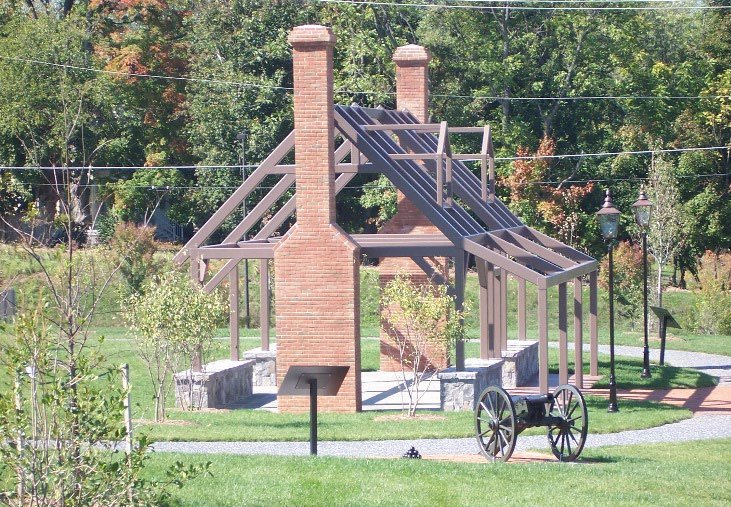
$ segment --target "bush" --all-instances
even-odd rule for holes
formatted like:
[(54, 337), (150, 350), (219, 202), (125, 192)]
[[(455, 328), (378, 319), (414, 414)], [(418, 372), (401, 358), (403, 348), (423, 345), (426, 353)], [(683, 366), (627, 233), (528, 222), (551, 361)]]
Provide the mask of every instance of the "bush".
[(126, 222), (116, 224), (114, 235), (111, 242), (112, 251), (120, 266), (120, 272), (131, 294), (137, 294), (141, 292), (144, 284), (150, 276), (157, 271), (159, 267), (153, 258), (158, 249), (157, 243), (154, 238), (155, 232), (155, 227), (138, 226), (132, 223)]
[[(620, 316), (629, 320), (633, 329), (635, 322), (641, 315), (643, 304), (643, 283), (642, 252), (640, 247), (634, 246), (627, 242), (622, 242), (614, 247), (614, 290)], [(603, 288), (608, 289), (608, 255), (602, 259), (600, 266), (599, 283)]]
[(692, 323), (693, 328), (696, 332), (712, 334), (731, 334), (731, 253), (716, 254), (708, 250), (700, 260), (698, 274), (700, 286), (694, 308)]
[[(124, 310), (124, 315), (132, 330), (137, 344), (137, 351), (147, 367), (155, 394), (155, 421), (163, 420), (165, 416), (165, 398), (170, 387), (175, 370), (183, 367), (191, 369), (195, 354), (200, 354), (202, 361), (204, 353), (212, 348), (214, 331), (225, 319), (227, 305), (221, 293), (206, 294), (200, 289), (194, 286), (186, 274), (171, 272), (146, 284), (142, 293), (134, 294), (128, 300)], [(182, 400), (190, 409), (194, 400)]]

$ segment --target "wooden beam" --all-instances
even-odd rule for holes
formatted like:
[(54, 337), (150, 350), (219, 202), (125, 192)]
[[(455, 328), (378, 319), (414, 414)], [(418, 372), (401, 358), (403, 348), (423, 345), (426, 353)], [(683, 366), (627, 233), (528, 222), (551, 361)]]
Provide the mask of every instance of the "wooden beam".
[(526, 325), (526, 281), (520, 277), (518, 280), (518, 309), (517, 313), (518, 327), (518, 340), (527, 340)]
[(267, 259), (261, 259), (259, 268), (260, 280), (260, 319), (261, 341), (261, 349), (267, 352), (270, 348), (270, 328), (269, 324), (270, 312), (270, 295), (269, 272), (269, 263)]
[[(454, 258), (455, 266), (455, 306), (457, 310), (461, 312), (464, 308), (464, 304), (466, 281), (466, 254), (462, 252)], [(457, 371), (465, 371), (465, 365), (464, 336), (458, 336), (455, 346), (455, 365)], [(463, 319), (460, 319), (460, 323), (463, 324)]]
[(568, 354), (567, 331), (567, 286), (565, 282), (558, 286), (558, 310), (559, 344), (559, 384), (563, 385), (568, 383)]
[(501, 322), (500, 333), (503, 350), (507, 350), (508, 346), (507, 341), (508, 341), (507, 308), (507, 299), (508, 277), (508, 272), (504, 270), (501, 270), (501, 275), (500, 294)]
[(476, 259), (476, 264), (478, 273), (479, 289), (479, 313), (480, 335), (480, 359), (491, 359), (491, 354), (488, 323), (490, 316), (489, 317), (487, 278), (487, 263), (480, 259)]
[(545, 288), (538, 288), (538, 324), (539, 346), (539, 390), (541, 394), (548, 394), (549, 390), (548, 346), (548, 323), (547, 316), (548, 312), (547, 305), (547, 292)]
[(598, 375), (598, 312), (597, 308), (598, 304), (597, 283), (597, 271), (593, 271), (589, 275), (590, 314), (590, 373), (593, 377)]
[(239, 318), (239, 272), (238, 267), (229, 273), (229, 304), (230, 308), (229, 317), (230, 343), (230, 359), (234, 361), (240, 361)]
[(196, 248), (202, 245), (224, 221), (243, 201), (251, 192), (266, 176), (269, 168), (279, 163), (282, 159), (294, 146), (294, 131), (292, 131), (233, 193), (211, 217), (173, 258), (175, 264), (180, 264), (189, 258), (189, 253), (192, 248)]
[(489, 354), (491, 358), (502, 358), (501, 349), (499, 341), (496, 336), (495, 290), (496, 286), (495, 280), (494, 265), (490, 263), (486, 263), (487, 292), (488, 318), (487, 322)]
[(558, 274), (562, 272), (561, 267), (555, 265), (527, 251), (511, 242), (501, 238), (499, 235), (490, 232), (489, 237), (497, 246), (501, 250), (508, 255), (514, 258), (518, 262), (531, 268), (536, 269), (548, 274)]
[(575, 373), (574, 375), (576, 388), (583, 389), (583, 309), (582, 311), (583, 301), (582, 282), (580, 278), (574, 279), (574, 351), (575, 349), (574, 366)]
[(525, 279), (536, 285), (545, 287), (545, 277), (534, 271), (492, 250), (486, 246), (477, 243), (468, 239), (464, 239), (462, 245), (465, 250), (479, 258), (496, 265), (507, 270), (518, 277)]

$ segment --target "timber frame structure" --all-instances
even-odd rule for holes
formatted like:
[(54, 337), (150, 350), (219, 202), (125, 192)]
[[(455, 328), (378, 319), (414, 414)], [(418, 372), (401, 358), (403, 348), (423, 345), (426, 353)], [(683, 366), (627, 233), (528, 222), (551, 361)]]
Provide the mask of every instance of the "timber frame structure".
[[(370, 257), (409, 257), (438, 283), (451, 283), (438, 275), (427, 259), (434, 257), (451, 257), (454, 261), (453, 293), (458, 307), (463, 305), (468, 264), (473, 256), (478, 273), (480, 302), (480, 358), (499, 359), (507, 349), (507, 278), (517, 279), (518, 295), (517, 315), (519, 340), (526, 340), (526, 282), (535, 285), (538, 293), (539, 390), (548, 393), (548, 290), (558, 287), (559, 384), (568, 383), (567, 302), (567, 283), (573, 282), (573, 308), (575, 355), (575, 385), (582, 387), (583, 315), (582, 284), (589, 284), (590, 374), (597, 375), (597, 263), (595, 259), (522, 223), (495, 194), (495, 165), (490, 127), (452, 127), (445, 123), (420, 123), (409, 111), (334, 105), (332, 140), (334, 164), (334, 192), (339, 193), (357, 173), (384, 174), (442, 234), (359, 234), (347, 235), (359, 248), (360, 254)], [(261, 297), (262, 349), (269, 349), (269, 260), (274, 258), (276, 246), (282, 238), (274, 235), (299, 207), (296, 194), (276, 209), (277, 204), (289, 189), (300, 184), (296, 165), (281, 163), (295, 147), (295, 134), (293, 130), (195, 234), (174, 258), (176, 263), (190, 262), (190, 276), (211, 291), (228, 278), (231, 292), (231, 358), (238, 361), (238, 263), (244, 259), (259, 259), (261, 264)], [(207, 240), (264, 180), (274, 174), (281, 178), (220, 244), (206, 244)], [(481, 153), (458, 154), (451, 150), (450, 136), (481, 135)], [(209, 259), (225, 259), (225, 265), (210, 277), (206, 273)], [(464, 345), (460, 340), (456, 348), (456, 369), (465, 368)], [(270, 216), (253, 238), (243, 241), (244, 236), (266, 216)], [(466, 166), (467, 161), (480, 162), (479, 178)]]

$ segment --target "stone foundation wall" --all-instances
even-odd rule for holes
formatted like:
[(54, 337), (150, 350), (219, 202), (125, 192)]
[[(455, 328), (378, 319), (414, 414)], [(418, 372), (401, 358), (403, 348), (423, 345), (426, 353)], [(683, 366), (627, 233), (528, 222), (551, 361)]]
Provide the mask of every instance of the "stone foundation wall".
[(202, 372), (195, 372), (185, 371), (176, 373), (174, 377), (176, 400), (176, 407), (193, 408), (222, 408), (231, 403), (252, 394), (252, 378), (255, 361), (251, 360), (243, 361), (219, 360), (205, 365)]
[(263, 351), (259, 348), (253, 349), (246, 351), (244, 356), (246, 360), (254, 360), (253, 371), (253, 386), (277, 386), (276, 369), (276, 345), (271, 345), (269, 351)]
[(503, 360), (489, 360), (467, 359), (464, 371), (457, 372), (453, 366), (437, 374), (440, 381), (440, 401), (442, 410), (453, 411), (474, 410), (476, 400), (484, 389), (491, 385), (501, 385), (502, 381)]
[(503, 352), (502, 386), (506, 389), (514, 388), (526, 385), (538, 372), (538, 341), (528, 341), (508, 340), (508, 350)]

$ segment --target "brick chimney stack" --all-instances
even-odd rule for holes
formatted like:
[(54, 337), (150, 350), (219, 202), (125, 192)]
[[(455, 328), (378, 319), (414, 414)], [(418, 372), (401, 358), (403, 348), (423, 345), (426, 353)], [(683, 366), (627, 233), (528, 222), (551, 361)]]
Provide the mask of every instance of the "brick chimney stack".
[[(396, 67), (396, 93), (398, 110), (409, 110), (420, 122), (425, 123), (429, 121), (429, 88), (428, 65), (431, 57), (427, 49), (421, 46), (410, 44), (396, 48), (393, 57)], [(402, 192), (397, 191), (397, 214), (384, 225), (379, 232), (385, 234), (436, 234), (440, 232)], [(414, 284), (427, 284), (431, 283), (421, 268), (408, 258), (382, 258), (379, 267), (379, 281), (382, 288), (398, 274), (407, 273)], [(380, 360), (380, 369), (388, 371), (400, 371), (401, 367), (397, 352), (385, 330), (381, 329)], [(437, 369), (447, 366), (446, 352), (438, 347), (427, 351), (426, 357), (421, 359)], [(429, 260), (444, 277), (448, 276), (447, 258), (434, 258)], [(397, 327), (399, 323), (390, 323)]]
[[(343, 365), (351, 367), (336, 397), (323, 397), (317, 402), (323, 411), (353, 412), (361, 410), (359, 286), (360, 253), (357, 244), (336, 224), (335, 205), (333, 69), (333, 51), (335, 36), (330, 28), (316, 25), (306, 25), (294, 28), (289, 37), (293, 50), (296, 188), (297, 222), (275, 247), (274, 253), (276, 294), (277, 348), (277, 377), (279, 385), (291, 365)], [(278, 401), (279, 412), (306, 412), (309, 407), (309, 397), (279, 396)]]

